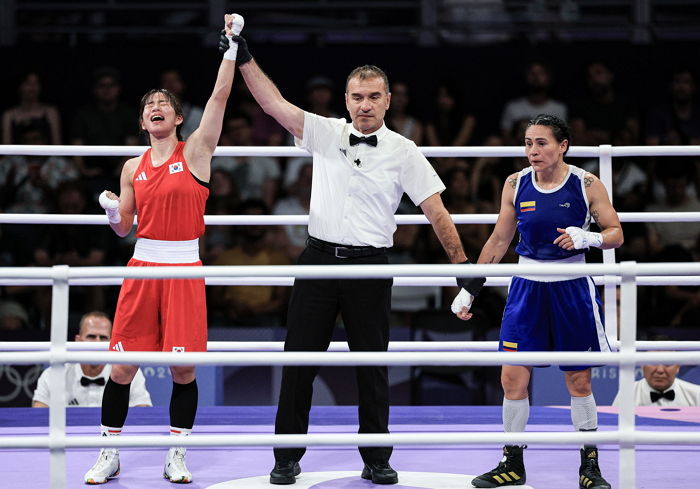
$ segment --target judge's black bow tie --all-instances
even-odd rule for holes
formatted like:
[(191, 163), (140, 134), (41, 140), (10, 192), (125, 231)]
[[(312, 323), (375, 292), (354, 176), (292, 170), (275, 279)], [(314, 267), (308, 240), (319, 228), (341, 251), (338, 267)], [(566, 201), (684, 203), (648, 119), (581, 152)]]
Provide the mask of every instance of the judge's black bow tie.
[(354, 146), (358, 144), (363, 143), (376, 147), (377, 145), (377, 136), (373, 135), (368, 137), (363, 136), (359, 137), (353, 134), (350, 134), (349, 139), (350, 146)]
[(86, 387), (90, 385), (90, 384), (94, 384), (100, 386), (104, 386), (105, 384), (105, 379), (102, 377), (100, 377), (92, 379), (85, 376), (82, 376), (80, 380), (81, 385)]
[(672, 389), (662, 393), (653, 391), (650, 392), (651, 403), (652, 402), (653, 403), (657, 401), (662, 398), (665, 398), (672, 401), (675, 399), (675, 393), (673, 389)]

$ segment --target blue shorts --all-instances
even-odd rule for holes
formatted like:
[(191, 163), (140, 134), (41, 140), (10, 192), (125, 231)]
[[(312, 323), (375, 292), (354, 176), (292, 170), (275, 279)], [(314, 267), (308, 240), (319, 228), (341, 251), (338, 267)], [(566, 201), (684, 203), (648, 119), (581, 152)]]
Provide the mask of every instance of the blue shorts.
[[(605, 332), (600, 298), (591, 277), (583, 277), (570, 280), (550, 282), (541, 282), (513, 276), (502, 322), (499, 343), (499, 351), (611, 351)], [(560, 366), (560, 370), (584, 370), (590, 366)]]

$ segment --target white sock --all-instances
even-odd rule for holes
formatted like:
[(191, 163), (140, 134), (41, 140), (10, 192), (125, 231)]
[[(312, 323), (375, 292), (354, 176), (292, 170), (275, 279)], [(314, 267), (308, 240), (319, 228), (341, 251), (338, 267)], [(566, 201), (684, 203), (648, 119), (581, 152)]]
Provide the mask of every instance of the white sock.
[[(122, 433), (122, 428), (109, 427), (107, 426), (101, 425), (100, 428), (101, 436), (118, 436)], [(105, 450), (114, 450), (116, 454), (117, 452), (118, 454), (119, 449), (117, 448), (110, 448)]]
[(571, 397), (571, 417), (574, 428), (578, 431), (587, 431), (596, 430), (598, 426), (598, 419), (595, 399), (592, 393), (588, 396), (582, 397)]
[(122, 428), (109, 427), (107, 426), (101, 425), (100, 427), (100, 431), (102, 436), (117, 436), (121, 434), (122, 430)]
[(173, 436), (188, 436), (191, 434), (192, 430), (193, 429), (179, 428), (171, 426), (170, 427), (170, 435)]
[(529, 416), (530, 411), (529, 398), (518, 400), (511, 400), (504, 398), (503, 403), (502, 415), (504, 430), (506, 432), (524, 432)]
[[(598, 419), (595, 399), (592, 393), (591, 395), (583, 397), (571, 397), (571, 416), (573, 425), (577, 431), (596, 431), (598, 426)], [(586, 448), (589, 446), (582, 446), (581, 448)]]
[[(170, 426), (170, 437), (187, 437), (191, 435), (192, 429), (180, 428)], [(169, 451), (171, 454), (177, 449), (185, 453), (187, 448), (181, 447), (171, 447)]]

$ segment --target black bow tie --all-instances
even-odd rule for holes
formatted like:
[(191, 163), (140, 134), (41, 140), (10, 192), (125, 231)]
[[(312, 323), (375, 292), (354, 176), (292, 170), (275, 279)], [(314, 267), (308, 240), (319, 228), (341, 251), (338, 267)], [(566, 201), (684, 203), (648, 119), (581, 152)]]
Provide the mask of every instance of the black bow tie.
[(675, 399), (675, 393), (673, 389), (667, 391), (662, 393), (654, 391), (651, 391), (650, 394), (651, 402), (653, 403), (657, 401), (662, 398), (665, 398), (672, 401)]
[(349, 142), (350, 146), (354, 146), (358, 144), (363, 143), (376, 147), (377, 145), (377, 136), (373, 135), (368, 137), (363, 136), (359, 137), (351, 133), (349, 137)]
[(90, 384), (94, 384), (100, 386), (104, 386), (105, 384), (105, 380), (103, 377), (99, 377), (92, 379), (85, 376), (82, 376), (80, 380), (81, 385), (85, 387), (89, 386)]

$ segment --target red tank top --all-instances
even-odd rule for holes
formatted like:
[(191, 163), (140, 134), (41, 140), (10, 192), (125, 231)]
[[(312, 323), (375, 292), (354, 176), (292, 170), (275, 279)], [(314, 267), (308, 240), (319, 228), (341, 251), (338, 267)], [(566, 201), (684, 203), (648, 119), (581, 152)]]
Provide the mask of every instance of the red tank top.
[(183, 241), (199, 238), (205, 231), (204, 218), (205, 204), (209, 194), (208, 184), (200, 181), (190, 172), (183, 153), (185, 142), (178, 142), (174, 152), (166, 162), (156, 168), (152, 165), (150, 148), (144, 153), (134, 174), (132, 182), (134, 189), (138, 218), (137, 237), (150, 239), (172, 241)]

